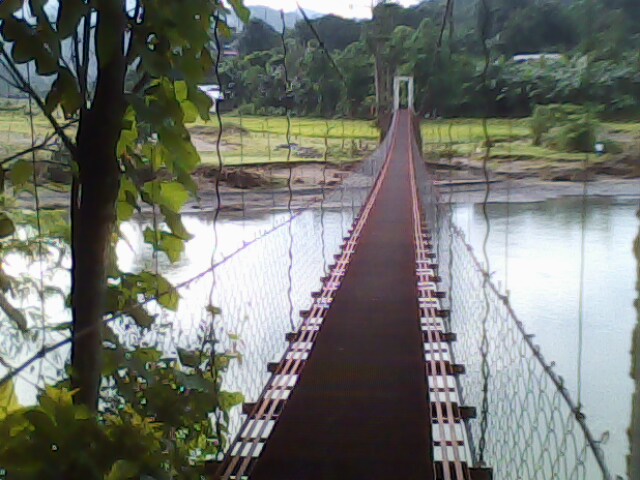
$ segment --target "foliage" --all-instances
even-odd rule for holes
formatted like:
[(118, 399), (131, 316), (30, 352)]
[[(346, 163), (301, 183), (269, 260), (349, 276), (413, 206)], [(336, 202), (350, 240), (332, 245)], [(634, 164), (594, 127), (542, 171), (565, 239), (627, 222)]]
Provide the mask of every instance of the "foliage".
[(564, 5), (558, 2), (534, 2), (522, 8), (516, 9), (507, 19), (500, 37), (500, 50), (507, 55), (544, 52), (566, 51), (577, 46), (579, 41), (576, 27), (573, 23), (568, 10)]
[[(414, 74), (416, 84), (416, 104), (420, 113), (441, 116), (528, 116), (536, 104), (562, 103), (603, 105), (608, 115), (635, 115), (640, 109), (640, 58), (637, 53), (640, 42), (636, 22), (638, 7), (628, 1), (580, 0), (571, 3), (560, 0), (497, 0), (492, 3), (489, 39), (492, 56), (487, 78), (488, 92), (479, 88), (479, 75), (485, 65), (477, 31), (479, 13), (476, 0), (457, 0), (452, 32), (445, 32), (442, 47), (436, 52), (445, 1), (437, 0), (406, 8), (384, 1), (376, 6), (374, 20), (357, 22), (328, 16), (313, 21), (326, 45), (336, 60), (344, 77), (344, 81), (331, 73), (308, 26), (303, 21), (287, 34), (288, 66), (296, 95), (295, 114), (304, 115), (370, 117), (375, 99), (375, 60), (383, 67), (379, 73), (382, 94), (392, 88), (384, 78), (397, 72)], [(234, 85), (232, 107), (253, 102), (259, 115), (279, 106), (282, 89), (280, 65), (282, 46), (264, 42), (259, 63), (253, 58), (228, 59), (223, 65), (226, 75), (222, 83)], [(556, 53), (564, 55), (561, 60), (517, 63), (511, 57), (518, 53)], [(252, 93), (260, 91), (259, 99)], [(320, 105), (328, 97), (331, 101)], [(325, 76), (317, 77), (319, 71)]]
[(549, 147), (568, 152), (593, 152), (596, 139), (597, 124), (594, 114), (577, 105), (539, 105), (535, 107), (533, 116), (531, 120), (531, 127), (534, 145), (540, 145), (544, 142)]
[(254, 18), (246, 25), (239, 39), (239, 52), (244, 55), (249, 55), (253, 53), (272, 49), (279, 45), (280, 41), (279, 33), (274, 30), (271, 26), (259, 19)]
[(593, 152), (596, 140), (596, 136), (594, 123), (587, 115), (578, 117), (567, 123), (550, 131), (547, 143), (550, 147), (563, 151), (570, 152)]
[[(331, 52), (337, 50), (341, 51), (360, 40), (363, 28), (363, 22), (344, 18), (333, 15), (327, 15), (310, 21), (316, 31), (325, 43), (327, 50)], [(307, 24), (301, 21), (296, 24), (291, 36), (300, 44), (306, 46), (310, 41), (315, 40), (315, 36)]]
[(131, 478), (168, 479), (200, 479), (205, 472), (205, 462), (218, 456), (225, 438), (226, 428), (223, 423), (214, 423), (210, 417), (211, 403), (219, 394), (226, 410), (243, 400), (240, 395), (218, 392), (217, 383), (206, 374), (188, 375), (160, 360), (158, 351), (140, 350), (123, 356), (122, 363), (110, 378), (116, 386), (105, 401), (116, 408), (107, 407), (97, 418), (87, 407), (75, 405), (72, 399), (74, 393), (63, 387), (47, 387), (34, 407), (14, 408), (0, 422), (0, 434), (4, 440), (0, 446), (0, 469), (5, 469), (10, 479), (23, 480), (73, 478), (115, 480)]
[[(2, 162), (0, 189), (0, 245), (3, 257), (0, 272), (0, 307), (20, 330), (15, 338), (40, 350), (66, 334), (71, 348), (71, 360), (62, 355), (52, 378), (38, 377), (39, 387), (62, 380), (57, 388), (47, 387), (35, 406), (18, 408), (11, 378), (0, 378), (0, 465), (13, 478), (201, 478), (204, 460), (219, 454), (226, 441), (227, 411), (243, 399), (238, 394), (221, 391), (221, 376), (231, 358), (218, 350), (211, 333), (202, 334), (201, 344), (173, 355), (128, 343), (105, 324), (118, 318), (131, 331), (152, 332), (159, 309), (176, 310), (180, 297), (175, 287), (157, 271), (120, 272), (115, 256), (119, 224), (130, 219), (144, 204), (151, 206), (155, 222), (143, 235), (156, 254), (177, 262), (189, 237), (179, 214), (188, 199), (198, 195), (192, 175), (201, 160), (186, 125), (209, 118), (211, 100), (197, 87), (212, 74), (218, 38), (232, 36), (224, 20), (229, 11), (219, 2), (192, 0), (188, 2), (61, 0), (57, 2), (11, 0), (0, 3), (0, 55), (5, 81), (31, 98), (28, 111), (36, 137), (34, 108), (41, 111), (52, 131), (41, 145), (9, 157)], [(64, 152), (55, 158), (72, 172), (73, 183), (69, 192), (69, 212), (43, 212), (38, 202), (40, 157), (35, 152), (55, 146)], [(19, 255), (29, 267), (37, 263), (70, 269), (70, 281), (59, 288), (56, 277), (11, 277), (3, 271), (11, 254)], [(62, 316), (72, 320), (64, 323), (47, 312), (45, 298), (55, 294), (64, 298)], [(33, 302), (34, 291), (40, 298), (37, 314), (27, 315), (12, 304), (16, 301)], [(1, 374), (21, 367), (19, 360), (0, 351)], [(238, 17), (248, 20), (248, 11), (240, 0), (229, 2)], [(36, 214), (21, 209), (18, 201), (32, 194)], [(208, 321), (213, 324), (216, 310), (210, 305)]]

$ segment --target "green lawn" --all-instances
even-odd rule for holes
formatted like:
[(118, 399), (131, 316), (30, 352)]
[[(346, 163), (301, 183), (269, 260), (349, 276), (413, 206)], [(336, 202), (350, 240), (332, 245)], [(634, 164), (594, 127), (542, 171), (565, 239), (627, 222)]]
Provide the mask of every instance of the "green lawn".
[[(329, 161), (337, 164), (357, 161), (375, 149), (380, 134), (372, 121), (358, 120), (330, 120), (306, 118), (291, 118), (290, 139), (295, 146), (289, 159), (287, 148), (287, 120), (282, 117), (240, 116), (235, 113), (223, 114), (222, 161), (225, 166), (277, 164), (289, 161), (296, 163)], [(511, 159), (552, 164), (582, 161), (586, 154), (560, 152), (548, 148), (532, 145), (528, 119), (488, 119), (488, 132), (493, 144), (491, 151), (491, 161), (501, 163)], [(484, 153), (485, 136), (481, 119), (443, 119), (435, 121), (424, 121), (421, 128), (426, 156), (437, 158), (451, 154), (462, 157), (481, 158)], [(0, 104), (0, 156), (7, 157), (31, 146), (31, 123), (26, 101), (18, 102)], [(200, 121), (191, 127), (192, 136), (205, 164), (218, 165), (215, 146), (217, 135), (217, 121), (214, 116), (210, 123)], [(601, 136), (626, 143), (640, 144), (640, 122), (608, 122), (601, 124)], [(35, 142), (41, 141), (51, 130), (43, 115), (37, 113), (33, 118)], [(43, 152), (37, 156), (45, 158), (49, 153)]]
[[(225, 166), (260, 165), (275, 163), (293, 162), (297, 163), (326, 161), (339, 164), (357, 161), (375, 149), (378, 143), (379, 133), (371, 121), (331, 120), (303, 118), (292, 118), (289, 127), (286, 118), (278, 117), (241, 116), (228, 114), (223, 116), (222, 161)], [(203, 162), (216, 165), (218, 161), (214, 147), (217, 134), (216, 120), (207, 124), (200, 121), (193, 130), (196, 145), (200, 150)], [(288, 130), (291, 143), (295, 145), (289, 158), (286, 147)]]
[[(233, 114), (223, 114), (222, 161), (225, 166), (256, 165), (287, 162), (314, 162), (349, 163), (360, 159), (375, 149), (380, 134), (371, 121), (332, 120), (301, 118), (291, 118), (290, 135), (291, 144), (297, 144), (288, 160), (287, 149), (287, 120), (281, 117), (243, 117)], [(26, 101), (13, 101), (0, 106), (0, 157), (11, 156), (31, 146), (31, 124)], [(218, 161), (215, 146), (217, 135), (217, 121), (214, 116), (210, 122), (200, 121), (191, 126), (193, 140), (201, 154), (203, 163), (217, 165)], [(40, 113), (33, 116), (35, 143), (42, 141), (51, 131), (48, 120)], [(49, 152), (39, 152), (37, 156), (47, 159)], [(58, 117), (61, 124), (65, 120)], [(34, 104), (34, 112), (38, 111)]]
[[(490, 155), (493, 165), (502, 164), (508, 161), (529, 161), (534, 168), (537, 164), (541, 167), (571, 162), (582, 162), (588, 154), (590, 162), (605, 161), (609, 156), (598, 157), (592, 154), (559, 151), (544, 147), (532, 145), (529, 119), (487, 119), (487, 128), (492, 144)], [(440, 158), (452, 154), (458, 157), (471, 157), (480, 160), (485, 154), (485, 134), (481, 119), (456, 119), (450, 120), (424, 121), (421, 130), (423, 137), (425, 155), (432, 158)], [(600, 124), (599, 140), (615, 138), (616, 142), (623, 142), (623, 148), (640, 141), (640, 123), (632, 122), (610, 122)]]

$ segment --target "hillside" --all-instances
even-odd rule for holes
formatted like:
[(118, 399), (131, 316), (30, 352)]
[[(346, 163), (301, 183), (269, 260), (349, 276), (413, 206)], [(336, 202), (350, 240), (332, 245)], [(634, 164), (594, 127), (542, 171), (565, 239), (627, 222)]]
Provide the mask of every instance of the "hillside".
[[(249, 8), (251, 12), (251, 17), (262, 20), (278, 31), (282, 29), (281, 11), (265, 6), (253, 6)], [(297, 11), (285, 12), (285, 23), (287, 28), (293, 28), (298, 21), (302, 19), (302, 15)], [(238, 30), (242, 30), (243, 26), (241, 22), (235, 15), (229, 16), (229, 24)], [(310, 18), (317, 18), (323, 16), (322, 14), (309, 10), (304, 10)]]

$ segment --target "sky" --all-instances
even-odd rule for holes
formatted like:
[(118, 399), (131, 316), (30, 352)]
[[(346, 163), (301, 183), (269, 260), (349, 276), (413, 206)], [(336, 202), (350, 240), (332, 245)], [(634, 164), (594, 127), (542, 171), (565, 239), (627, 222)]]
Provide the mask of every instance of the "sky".
[[(299, 0), (301, 7), (307, 9), (320, 13), (332, 13), (346, 17), (369, 18), (371, 14), (371, 0)], [(297, 9), (296, 0), (245, 0), (245, 5), (250, 6), (267, 6), (276, 9), (283, 9), (286, 11), (293, 11)], [(396, 0), (397, 3), (407, 6), (419, 3), (419, 0)]]

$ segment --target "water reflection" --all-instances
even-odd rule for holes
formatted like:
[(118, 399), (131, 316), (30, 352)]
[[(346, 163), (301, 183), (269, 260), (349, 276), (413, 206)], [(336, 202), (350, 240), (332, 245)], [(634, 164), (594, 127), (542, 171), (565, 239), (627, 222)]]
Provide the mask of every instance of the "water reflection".
[[(588, 425), (597, 437), (604, 432), (609, 432), (609, 442), (603, 447), (613, 474), (622, 474), (626, 471), (625, 458), (628, 447), (627, 430), (631, 416), (630, 405), (633, 383), (626, 373), (630, 364), (632, 330), (636, 324), (636, 310), (632, 307), (635, 296), (635, 263), (629, 247), (637, 233), (636, 202), (602, 198), (588, 200), (585, 217), (584, 292), (583, 325), (582, 402)], [(564, 199), (532, 204), (512, 204), (508, 216), (506, 204), (492, 204), (488, 211), (493, 235), (488, 246), (495, 282), (504, 282), (508, 270), (512, 305), (528, 331), (536, 335), (535, 340), (548, 360), (554, 362), (573, 398), (578, 398), (579, 313), (577, 308), (580, 292), (581, 246), (582, 228), (580, 199)], [(476, 250), (480, 251), (486, 227), (480, 206), (463, 205), (456, 208), (454, 221), (464, 229), (467, 238)], [(504, 240), (508, 225), (508, 245)]]

